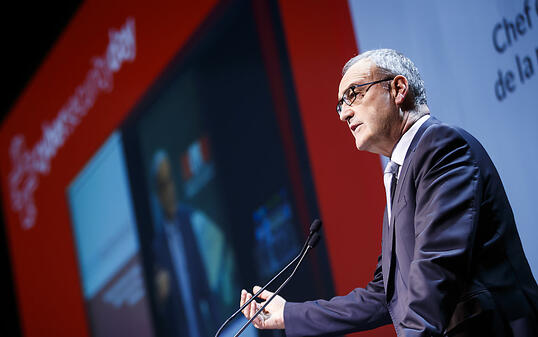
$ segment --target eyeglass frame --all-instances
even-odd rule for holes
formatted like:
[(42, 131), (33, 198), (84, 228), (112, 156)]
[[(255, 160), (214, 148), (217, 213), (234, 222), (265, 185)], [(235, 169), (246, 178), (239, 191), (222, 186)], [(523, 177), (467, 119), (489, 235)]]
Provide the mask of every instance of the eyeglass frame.
[[(339, 116), (341, 115), (343, 103), (345, 103), (349, 106), (353, 106), (352, 105), (356, 99), (359, 93), (354, 91), (356, 90), (354, 89), (361, 87), (369, 85), (367, 89), (364, 92), (364, 96), (372, 86), (378, 83), (394, 80), (395, 77), (390, 77), (392, 78), (387, 78), (371, 82), (364, 83), (362, 84), (358, 84), (352, 85), (346, 89), (342, 97), (338, 102), (336, 108), (337, 113)], [(350, 89), (353, 94), (353, 98), (346, 101), (347, 96), (346, 94)]]

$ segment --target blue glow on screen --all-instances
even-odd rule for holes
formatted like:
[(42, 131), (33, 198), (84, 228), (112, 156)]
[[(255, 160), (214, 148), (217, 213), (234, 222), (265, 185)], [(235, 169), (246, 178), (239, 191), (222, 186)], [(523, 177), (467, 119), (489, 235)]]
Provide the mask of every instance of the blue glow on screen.
[(139, 250), (136, 228), (136, 223), (131, 200), (131, 194), (126, 171), (125, 161), (120, 134), (115, 131), (74, 180), (68, 188), (69, 203), (71, 210), (73, 227), (82, 278), (84, 295), (87, 299), (93, 297)]

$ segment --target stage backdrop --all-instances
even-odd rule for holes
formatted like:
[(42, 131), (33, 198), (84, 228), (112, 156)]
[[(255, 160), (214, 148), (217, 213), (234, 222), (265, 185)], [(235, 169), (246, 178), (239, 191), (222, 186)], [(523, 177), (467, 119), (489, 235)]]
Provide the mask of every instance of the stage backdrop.
[[(288, 287), (285, 297), (297, 301), (343, 294), (370, 281), (381, 246), (381, 221), (384, 205), (381, 162), (379, 156), (357, 152), (346, 125), (338, 120), (335, 106), (342, 65), (360, 50), (382, 47), (398, 48), (415, 60), (423, 74), (433, 114), (448, 122), (466, 127), (484, 143), (502, 175), (534, 273), (538, 254), (532, 241), (532, 193), (538, 183), (532, 168), (537, 164), (534, 110), (530, 94), (536, 92), (538, 64), (536, 49), (538, 18), (535, 1), (428, 4), (425, 0), (411, 7), (394, 2), (383, 5), (360, 1), (239, 1), (154, 2), (93, 0), (84, 2), (0, 128), (0, 167), (3, 208), (22, 327), (25, 336), (96, 336), (126, 329), (136, 320), (139, 335), (166, 335), (170, 321), (160, 313), (159, 297), (171, 276), (159, 272), (155, 248), (163, 216), (155, 180), (159, 160), (168, 156), (171, 172), (166, 186), (176, 191), (176, 201), (188, 207), (201, 266), (189, 272), (205, 274), (204, 282), (212, 292), (221, 291), (209, 301), (197, 301), (206, 320), (215, 324), (232, 310), (239, 289), (263, 282), (299, 248), (313, 217), (324, 220), (324, 240)], [(395, 336), (390, 326), (366, 334), (370, 336)]]
[[(298, 250), (315, 216), (324, 220), (323, 240), (284, 292), (287, 299), (297, 301), (343, 294), (370, 281), (380, 249), (381, 220), (384, 204), (379, 157), (355, 151), (346, 126), (338, 120), (334, 108), (342, 64), (357, 51), (347, 1), (214, 1), (180, 2), (102, 1), (84, 2), (3, 123), (0, 132), (0, 162), (3, 209), (23, 334), (29, 336), (166, 335), (180, 328), (192, 312), (180, 317), (163, 307), (162, 299), (172, 295), (172, 306), (180, 301), (173, 294), (177, 273), (158, 264), (159, 235), (162, 231), (163, 207), (156, 188), (156, 170), (165, 156), (170, 164), (165, 184), (192, 224), (191, 256), (202, 262), (188, 272), (202, 281), (196, 284), (217, 296), (191, 298), (210, 330), (235, 308), (240, 289), (264, 282)], [(393, 336), (391, 326), (373, 332), (378, 336)]]

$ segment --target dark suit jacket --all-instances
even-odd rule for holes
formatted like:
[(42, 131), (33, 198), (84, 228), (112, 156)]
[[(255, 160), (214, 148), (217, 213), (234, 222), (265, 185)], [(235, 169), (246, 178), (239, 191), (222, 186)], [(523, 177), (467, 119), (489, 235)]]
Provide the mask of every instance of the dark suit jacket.
[[(188, 265), (191, 288), (191, 292), (195, 301), (194, 306), (190, 308), (198, 318), (198, 328), (202, 335), (211, 335), (215, 329), (214, 322), (216, 315), (216, 307), (208, 283), (203, 262), (192, 227), (191, 218), (193, 210), (183, 205), (179, 205), (174, 224), (181, 233), (183, 240), (185, 259)], [(180, 290), (173, 261), (171, 256), (166, 232), (163, 225), (157, 232), (153, 240), (153, 251), (154, 273), (165, 270), (170, 277), (170, 288), (168, 296), (162, 301), (156, 300), (157, 317), (160, 329), (159, 336), (188, 336), (189, 334), (186, 322), (187, 318)]]
[(329, 301), (320, 300), (302, 303), (286, 303), (284, 313), (287, 336), (335, 335), (375, 328), (392, 322), (399, 336), (538, 336), (537, 322), (538, 290), (522, 248), (511, 208), (498, 174), (491, 160), (479, 142), (464, 130), (441, 123), (431, 117), (420, 127), (411, 144), (401, 169), (395, 193), (390, 227), (385, 213), (383, 225), (382, 248), (373, 280), (364, 288), (357, 288), (347, 295), (333, 298)]

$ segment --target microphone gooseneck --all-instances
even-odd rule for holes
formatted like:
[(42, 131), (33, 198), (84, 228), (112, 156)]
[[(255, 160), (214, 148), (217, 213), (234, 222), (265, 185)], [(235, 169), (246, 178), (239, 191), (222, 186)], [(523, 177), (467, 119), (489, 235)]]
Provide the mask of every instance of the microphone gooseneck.
[[(320, 229), (322, 225), (321, 220), (315, 219), (312, 223), (309, 230), (310, 230), (309, 234), (299, 254), (291, 261), (278, 273), (257, 292), (236, 311), (222, 324), (215, 335), (215, 337), (218, 337), (221, 333), (224, 327), (239, 313), (254, 300), (271, 284), (285, 271), (289, 269), (299, 258), (300, 260), (297, 265), (298, 266), (301, 262), (308, 249), (313, 247), (319, 240), (319, 234), (317, 233)], [(312, 246), (314, 234), (318, 238)], [(291, 273), (294, 273), (297, 268)], [(241, 332), (244, 330), (242, 328)]]
[(233, 337), (238, 337), (246, 328), (267, 306), (279, 293), (283, 288), (291, 279), (297, 270), (306, 255), (308, 251), (316, 246), (320, 239), (320, 235), (315, 231), (311, 236), (307, 242), (306, 248), (300, 256), (300, 260), (296, 265), (292, 272), (276, 291), (273, 294), (256, 312), (242, 327)]

